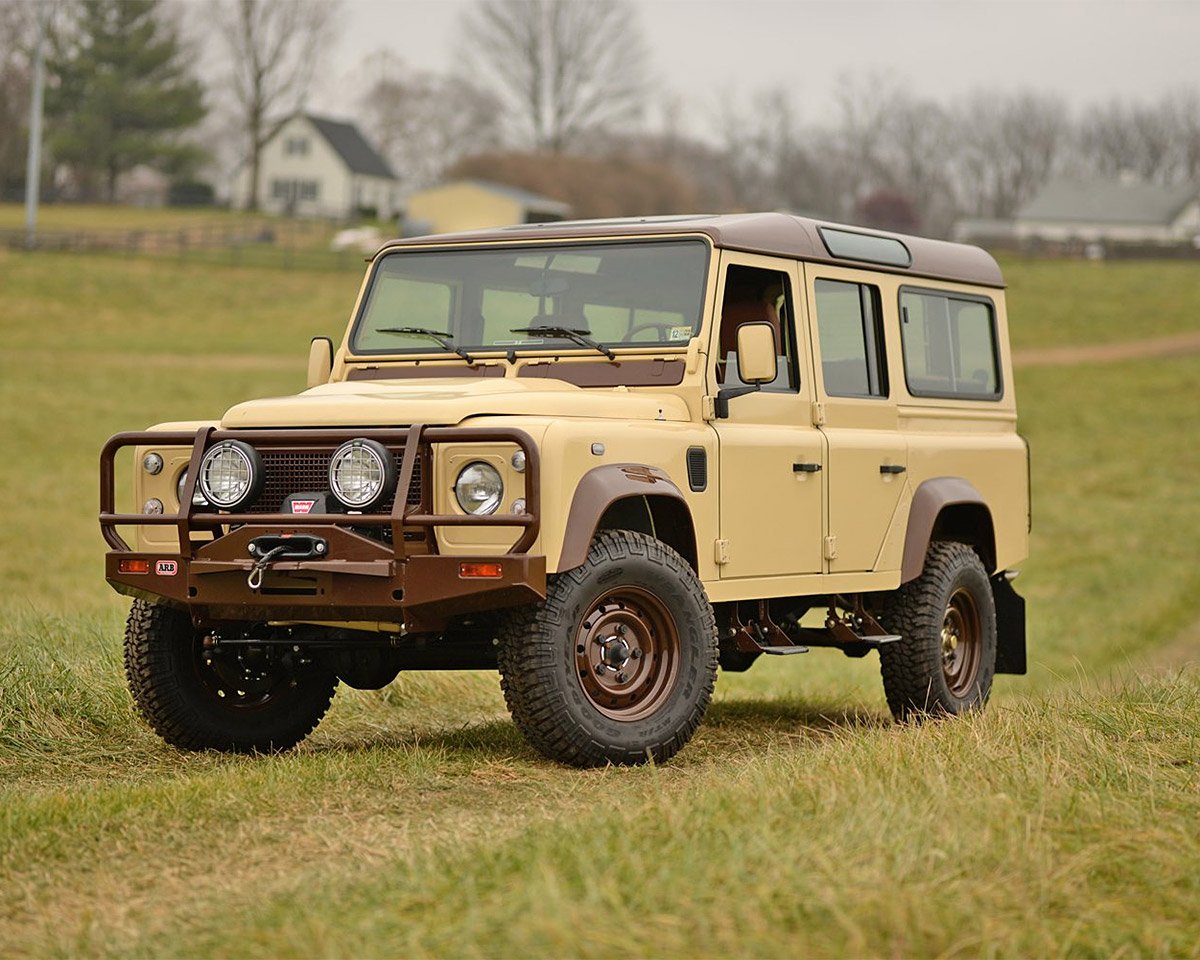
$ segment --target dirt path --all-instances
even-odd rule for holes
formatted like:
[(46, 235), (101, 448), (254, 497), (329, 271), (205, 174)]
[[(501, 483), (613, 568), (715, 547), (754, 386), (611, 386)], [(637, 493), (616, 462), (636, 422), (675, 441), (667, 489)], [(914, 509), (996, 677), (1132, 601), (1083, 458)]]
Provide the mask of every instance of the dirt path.
[(1013, 362), (1015, 367), (1060, 366), (1093, 363), (1108, 363), (1126, 360), (1161, 357), (1200, 352), (1200, 331), (1168, 337), (1091, 345), (1014, 351)]

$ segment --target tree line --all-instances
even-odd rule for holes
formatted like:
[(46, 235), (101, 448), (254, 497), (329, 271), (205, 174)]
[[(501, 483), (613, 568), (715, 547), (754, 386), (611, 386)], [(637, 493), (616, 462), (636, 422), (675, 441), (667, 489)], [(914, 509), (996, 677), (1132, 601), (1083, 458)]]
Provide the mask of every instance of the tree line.
[[(825, 117), (809, 120), (798, 114), (796, 90), (783, 84), (723, 98), (711, 105), (703, 123), (682, 123), (683, 105), (652, 75), (648, 46), (628, 0), (477, 0), (462, 17), (457, 62), (470, 65), (447, 75), (413, 70), (384, 49), (367, 59), (345, 109), (379, 147), (409, 190), (459, 175), (493, 178), (568, 202), (579, 216), (661, 214), (697, 210), (780, 209), (943, 236), (958, 217), (1007, 219), (1054, 175), (1107, 178), (1130, 174), (1155, 184), (1200, 183), (1200, 93), (1195, 87), (1172, 90), (1151, 101), (1116, 100), (1075, 110), (1050, 92), (982, 90), (949, 101), (916, 96), (897, 78), (877, 73), (845, 77), (835, 84)], [(41, 0), (55, 5), (48, 55), (47, 126), (50, 169), (82, 199), (112, 199), (120, 173), (146, 163), (178, 178), (194, 177), (211, 156), (212, 130), (226, 131), (232, 148), (227, 159), (257, 171), (262, 148), (286, 118), (306, 104), (339, 12), (328, 0), (211, 0), (200, 23), (188, 23), (183, 6), (170, 0)], [(0, 0), (0, 186), (10, 188), (22, 179), (33, 15), (38, 4)]]

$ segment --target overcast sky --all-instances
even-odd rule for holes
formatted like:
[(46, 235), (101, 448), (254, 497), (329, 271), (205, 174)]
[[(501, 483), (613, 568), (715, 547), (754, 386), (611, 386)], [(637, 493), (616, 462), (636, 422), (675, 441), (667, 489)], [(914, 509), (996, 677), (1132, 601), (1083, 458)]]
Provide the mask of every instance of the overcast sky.
[[(1150, 98), (1179, 85), (1200, 86), (1200, 0), (837, 0), (830, 2), (783, 0), (634, 0), (649, 50), (656, 87), (683, 97), (686, 127), (702, 134), (724, 87), (747, 93), (766, 85), (783, 84), (794, 90), (803, 120), (816, 123), (828, 118), (828, 105), (839, 75), (887, 71), (917, 93), (945, 101), (979, 87), (1026, 88), (1060, 93), (1073, 106), (1121, 97)], [(469, 0), (344, 0), (341, 35), (313, 107), (331, 113), (351, 113), (338, 99), (348, 93), (358, 60), (384, 47), (413, 67), (447, 73), (459, 62), (458, 21)]]

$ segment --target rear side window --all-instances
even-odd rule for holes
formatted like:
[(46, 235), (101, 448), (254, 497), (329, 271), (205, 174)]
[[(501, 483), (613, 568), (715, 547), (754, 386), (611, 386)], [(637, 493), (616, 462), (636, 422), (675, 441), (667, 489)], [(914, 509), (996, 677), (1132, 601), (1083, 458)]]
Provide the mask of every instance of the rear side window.
[(909, 392), (915, 396), (972, 399), (998, 399), (1001, 393), (993, 303), (985, 299), (928, 291), (902, 289), (900, 294), (901, 326), (905, 371)]
[(817, 278), (814, 283), (817, 322), (824, 384), (826, 395), (844, 397), (887, 397), (888, 391), (879, 292), (875, 286)]

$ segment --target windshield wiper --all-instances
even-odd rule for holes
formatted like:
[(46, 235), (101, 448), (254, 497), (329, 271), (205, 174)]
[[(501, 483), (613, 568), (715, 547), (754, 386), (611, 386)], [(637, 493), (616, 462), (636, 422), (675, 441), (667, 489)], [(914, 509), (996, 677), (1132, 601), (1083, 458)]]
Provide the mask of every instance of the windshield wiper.
[(435, 330), (419, 327), (388, 327), (378, 329), (377, 332), (384, 333), (425, 336), (433, 340), (445, 349), (456, 354), (470, 364), (474, 365), (475, 361), (463, 348), (454, 346), (451, 342), (453, 335), (448, 332)]
[(550, 325), (541, 325), (524, 328), (511, 328), (510, 333), (522, 333), (568, 340), (585, 347), (590, 347), (600, 352), (610, 360), (616, 361), (616, 356), (614, 351), (589, 337), (590, 330), (570, 328)]

